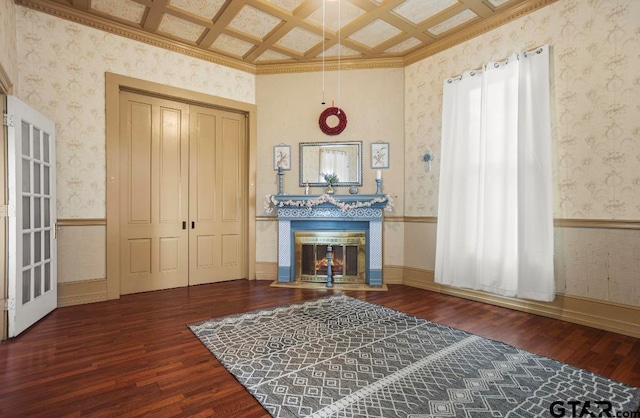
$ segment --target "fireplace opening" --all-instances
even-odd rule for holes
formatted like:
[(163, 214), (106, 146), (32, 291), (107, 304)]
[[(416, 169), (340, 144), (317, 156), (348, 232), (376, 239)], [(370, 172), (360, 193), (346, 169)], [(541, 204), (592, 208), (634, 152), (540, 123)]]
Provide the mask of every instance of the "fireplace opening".
[(328, 245), (332, 245), (332, 277), (334, 283), (365, 283), (366, 277), (366, 233), (362, 231), (317, 231), (296, 231), (294, 236), (295, 246), (295, 280), (305, 282), (323, 282), (327, 281), (328, 263), (327, 257)]

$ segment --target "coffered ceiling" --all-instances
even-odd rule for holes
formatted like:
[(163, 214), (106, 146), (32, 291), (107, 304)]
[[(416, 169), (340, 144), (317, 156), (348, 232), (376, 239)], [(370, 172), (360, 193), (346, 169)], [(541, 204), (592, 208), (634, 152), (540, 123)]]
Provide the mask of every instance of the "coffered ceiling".
[(302, 71), (318, 69), (324, 59), (326, 68), (336, 68), (339, 61), (342, 68), (364, 68), (404, 66), (457, 44), (548, 4), (556, 0), (14, 0), (19, 4), (107, 31), (254, 73)]

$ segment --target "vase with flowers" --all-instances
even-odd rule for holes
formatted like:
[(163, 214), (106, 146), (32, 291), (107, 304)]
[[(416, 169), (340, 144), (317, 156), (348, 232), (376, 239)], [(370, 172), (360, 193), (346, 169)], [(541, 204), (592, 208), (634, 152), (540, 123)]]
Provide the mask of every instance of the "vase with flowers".
[(334, 173), (323, 173), (322, 175), (324, 179), (327, 184), (327, 187), (325, 191), (328, 194), (332, 194), (334, 193), (333, 186), (339, 181), (338, 176)]

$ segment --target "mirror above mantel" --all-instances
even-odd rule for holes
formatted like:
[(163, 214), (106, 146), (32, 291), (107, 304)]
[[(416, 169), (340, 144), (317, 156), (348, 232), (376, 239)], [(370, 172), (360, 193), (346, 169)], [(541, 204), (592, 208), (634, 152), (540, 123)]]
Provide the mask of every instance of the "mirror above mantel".
[(337, 174), (338, 182), (333, 186), (362, 186), (362, 141), (348, 141), (346, 142), (306, 142), (300, 143), (299, 185), (303, 187), (307, 184), (312, 187), (320, 187), (327, 186), (322, 174), (327, 173)]

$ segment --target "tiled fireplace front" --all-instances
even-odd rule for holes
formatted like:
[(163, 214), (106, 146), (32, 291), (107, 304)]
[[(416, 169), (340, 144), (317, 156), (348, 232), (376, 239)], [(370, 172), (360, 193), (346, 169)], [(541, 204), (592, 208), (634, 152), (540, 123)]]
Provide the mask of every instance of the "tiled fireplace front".
[[(335, 261), (331, 264), (334, 283), (362, 283), (373, 286), (382, 286), (382, 212), (388, 201), (385, 195), (348, 195), (332, 197), (341, 207), (329, 202), (305, 205), (317, 197), (300, 195), (288, 196), (274, 196), (278, 218), (278, 282), (285, 283), (297, 281), (304, 282), (323, 282), (327, 280), (326, 271), (323, 267), (327, 244), (332, 244), (334, 260), (337, 254), (340, 259), (338, 266)], [(306, 244), (301, 244), (301, 240), (309, 240)], [(343, 205), (351, 205), (346, 209)]]

